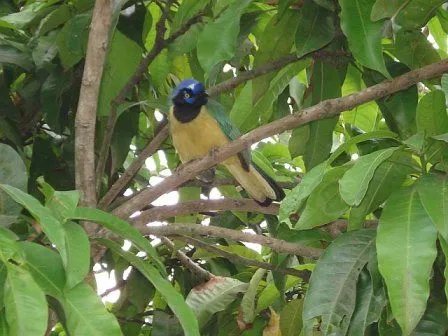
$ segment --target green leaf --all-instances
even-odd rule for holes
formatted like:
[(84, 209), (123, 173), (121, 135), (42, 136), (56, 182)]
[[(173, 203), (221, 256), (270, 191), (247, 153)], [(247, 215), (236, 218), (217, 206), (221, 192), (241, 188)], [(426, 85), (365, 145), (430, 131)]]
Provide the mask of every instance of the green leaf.
[(394, 147), (377, 151), (360, 157), (355, 163), (344, 175), (339, 181), (340, 192), (341, 196), (346, 203), (353, 206), (358, 206), (363, 199), (367, 191), (370, 182), (373, 177), (375, 172), (379, 165), (389, 158), (399, 147)]
[[(416, 129), (415, 121), (416, 115), (416, 111), (418, 100), (418, 90), (416, 84), (407, 89), (398, 92), (387, 97), (375, 100), (379, 107), (389, 129), (394, 132), (399, 134), (403, 138), (407, 138), (415, 133)], [(401, 63), (392, 61), (388, 58), (386, 65), (390, 74), (394, 77), (407, 73), (410, 69), (405, 65)], [(374, 71), (366, 70), (363, 74), (363, 79), (367, 86), (371, 86), (377, 84), (386, 80), (386, 77)]]
[(41, 2), (42, 1), (28, 3), (18, 12), (13, 13), (2, 17), (1, 20), (12, 25), (18, 29), (25, 29), (34, 24), (40, 19), (46, 15), (54, 9), (54, 7), (50, 7), (56, 3), (57, 3), (57, 0), (52, 0)]
[(287, 194), (285, 198), (281, 203), (279, 213), (279, 219), (281, 222), (285, 222), (289, 223), (289, 215), (298, 211), (301, 209), (305, 201), (308, 197), (313, 191), (321, 182), (327, 167), (327, 162), (323, 162), (312, 169), (304, 175), (300, 183), (295, 187)]
[(252, 113), (252, 81), (248, 81), (244, 86), (237, 97), (234, 103), (230, 112), (229, 117), (233, 125), (237, 128), (243, 132), (245, 132), (258, 123), (258, 114)]
[(41, 205), (38, 200), (22, 191), (19, 189), (6, 185), (0, 184), (0, 188), (4, 191), (15, 201), (27, 209), (37, 221), (40, 225), (43, 231), (61, 254), (65, 267), (67, 264), (67, 255), (65, 243), (65, 232), (61, 222), (60, 222), (54, 217), (49, 209)]
[(390, 18), (394, 16), (402, 6), (404, 2), (401, 0), (376, 0), (372, 8), (371, 15), (370, 17), (372, 21), (377, 21), (386, 18)]
[(5, 285), (5, 306), (6, 318), (10, 331), (10, 335), (44, 335), (47, 327), (48, 309), (44, 293), (28, 272), (20, 267), (8, 263), (7, 268), (7, 277)]
[(49, 295), (61, 301), (64, 295), (63, 291), (66, 281), (64, 269), (60, 255), (48, 248), (31, 242), (20, 242), (19, 245), (24, 252), (26, 263), (26, 267), (36, 282), (44, 292), (47, 295)]
[(37, 36), (44, 36), (50, 31), (56, 28), (64, 23), (72, 17), (73, 13), (69, 4), (62, 4), (49, 14), (45, 18), (41, 20), (38, 28), (35, 34)]
[(303, 312), (303, 319), (305, 331), (312, 327), (314, 318), (321, 317), (322, 321), (320, 325), (320, 329), (324, 335), (334, 334), (335, 335), (345, 335), (348, 329), (350, 323), (350, 319), (354, 311), (356, 300), (356, 286), (360, 272), (371, 256), (374, 250), (375, 238), (375, 230), (359, 230), (348, 232), (338, 237), (327, 249), (318, 261), (310, 279), (309, 288), (305, 297)]
[(317, 5), (310, 1), (307, 1), (302, 7), (300, 12), (299, 21), (295, 36), (295, 43), (297, 56), (301, 57), (309, 53), (325, 46), (333, 40), (335, 33), (334, 23), (332, 17), (333, 13), (320, 6)]
[(124, 250), (117, 244), (109, 240), (101, 239), (100, 242), (125, 259), (138, 269), (154, 286), (157, 291), (161, 293), (173, 312), (175, 313), (183, 327), (186, 336), (199, 336), (198, 322), (195, 316), (184, 300), (181, 294), (176, 291), (167, 280), (163, 278), (157, 270), (149, 263), (142, 260), (133, 254)]
[(6, 319), (6, 317), (5, 311), (2, 307), (0, 310), (0, 335), (10, 335), (10, 333), (9, 329)]
[(87, 235), (82, 226), (72, 222), (65, 222), (67, 252), (68, 259), (67, 268), (67, 278), (66, 287), (68, 290), (84, 280), (90, 270), (90, 243)]
[(356, 299), (356, 303), (354, 312), (352, 317), (347, 335), (351, 336), (364, 335), (367, 327), (368, 327), (367, 320), (368, 315), (371, 302), (374, 298), (373, 293), (373, 285), (368, 272), (364, 269), (360, 274), (359, 279), (357, 284)]
[(351, 208), (349, 219), (349, 229), (361, 228), (366, 215), (378, 208), (389, 197), (391, 193), (398, 189), (402, 185), (406, 178), (406, 176), (413, 171), (409, 167), (412, 159), (410, 154), (398, 151), (394, 153), (389, 160), (387, 160), (379, 165), (375, 171), (365, 195), (359, 205)]
[(87, 48), (87, 43), (91, 18), (92, 14), (88, 11), (87, 13), (79, 14), (68, 20), (60, 31), (57, 38), (57, 44), (62, 65), (65, 69), (69, 69), (79, 62), (85, 55)]
[[(279, 96), (289, 84), (292, 78), (303, 69), (310, 64), (309, 60), (304, 60), (286, 66), (279, 71), (272, 79), (269, 84), (269, 87), (262, 97), (254, 104), (251, 114), (256, 116), (257, 123), (250, 125), (246, 124), (242, 131), (246, 128), (251, 129), (256, 128), (259, 118), (261, 123), (267, 123), (271, 119), (272, 113), (272, 106)], [(254, 120), (253, 116), (250, 120)]]
[[(28, 177), (25, 165), (22, 159), (16, 151), (11, 147), (5, 144), (0, 143), (0, 157), (2, 158), (0, 162), (0, 183), (7, 184), (20, 189), (26, 191)], [(13, 200), (4, 192), (0, 190), (0, 226), (8, 226), (13, 223), (20, 213), (23, 208)]]
[(115, 31), (114, 35), (111, 41), (102, 79), (99, 99), (98, 104), (98, 116), (105, 116), (109, 115), (111, 102), (117, 95), (128, 81), (135, 73), (142, 56), (142, 50), (140, 46), (118, 31)]
[(381, 47), (382, 31), (382, 22), (372, 22), (370, 18), (374, 0), (339, 0), (341, 8), (341, 27), (344, 33), (347, 37), (350, 48), (354, 56), (362, 65), (380, 72), (386, 77), (390, 77), (385, 65)]
[(421, 98), (417, 108), (417, 125), (418, 131), (423, 131), (427, 137), (438, 135), (448, 132), (448, 116), (446, 111), (445, 98), (444, 92), (440, 90), (436, 90), (428, 93)]
[(392, 194), (384, 207), (377, 231), (377, 248), (379, 268), (387, 286), (388, 294), (392, 311), (402, 330), (404, 335), (410, 335), (423, 315), (429, 295), (429, 280), (433, 263), (437, 253), (435, 244), (437, 237), (437, 233), (418, 196), (417, 188), (407, 187)]
[(412, 69), (416, 69), (434, 63), (439, 62), (441, 59), (439, 55), (432, 45), (420, 31), (406, 31), (402, 29), (397, 32), (395, 40), (395, 46), (391, 52), (403, 63), (410, 67)]
[(406, 6), (401, 6), (400, 11), (396, 16), (393, 23), (401, 27), (401, 30), (419, 29), (425, 25), (434, 14), (435, 16), (435, 10), (441, 5), (447, 1), (443, 0), (410, 0), (404, 5)]
[(237, 298), (238, 294), (247, 290), (248, 284), (233, 278), (221, 277), (213, 277), (206, 283), (192, 289), (188, 295), (185, 302), (192, 309), (198, 320), (200, 326), (203, 326), (212, 316), (214, 314), (227, 308), (227, 306)]
[(199, 12), (204, 10), (205, 7), (209, 4), (209, 0), (200, 1), (192, 0), (186, 0), (181, 3), (174, 17), (172, 25), (172, 31), (175, 32), (179, 30), (189, 19)]
[(398, 136), (393, 132), (384, 130), (385, 131), (374, 131), (366, 133), (361, 134), (353, 137), (347, 140), (343, 143), (333, 152), (328, 160), (328, 164), (332, 164), (340, 155), (349, 150), (352, 146), (363, 142), (368, 140), (385, 139), (393, 139)]
[(124, 239), (128, 239), (134, 243), (137, 247), (148, 254), (151, 258), (151, 260), (157, 267), (162, 274), (166, 274), (164, 266), (159, 257), (156, 251), (148, 241), (148, 240), (143, 237), (138, 230), (133, 227), (127, 222), (113, 215), (97, 209), (89, 208), (77, 208), (72, 219), (83, 220), (97, 222)]
[[(305, 166), (308, 170), (327, 159), (330, 153), (333, 141), (333, 132), (339, 118), (334, 118), (314, 121), (309, 124), (310, 130), (310, 137), (306, 144), (304, 159)], [(317, 61), (314, 65), (312, 75), (312, 97), (311, 101), (313, 105), (327, 99), (336, 98), (341, 96), (341, 90), (340, 75), (338, 69), (332, 64), (322, 61)]]
[(310, 126), (307, 124), (297, 128), (292, 131), (291, 136), (288, 143), (288, 148), (293, 158), (303, 155), (305, 153), (307, 142), (310, 137)]
[(321, 183), (314, 189), (309, 198), (296, 226), (296, 228), (303, 230), (308, 229), (328, 223), (331, 221), (336, 219), (347, 211), (349, 207), (344, 201), (339, 193), (339, 180), (347, 170), (348, 167), (342, 166), (341, 167), (333, 168), (326, 172)]
[(289, 301), (283, 308), (280, 315), (280, 327), (282, 336), (299, 336), (301, 332), (303, 324), (302, 321), (303, 303), (303, 299), (294, 299), (296, 300)]
[(448, 242), (448, 176), (445, 174), (438, 174), (434, 173), (432, 174), (425, 174), (418, 180), (417, 187), (418, 193), (423, 206), (441, 236)]
[(31, 57), (31, 55), (18, 49), (11, 46), (5, 45), (0, 45), (0, 64), (9, 64), (16, 65), (24, 69), (30, 71), (33, 67), (33, 63)]
[(266, 274), (266, 269), (258, 269), (254, 274), (251, 279), (248, 287), (242, 299), (241, 304), (242, 320), (247, 324), (252, 323), (255, 319), (256, 315), (255, 311), (256, 303), (256, 296), (258, 288), (260, 282)]
[(436, 301), (428, 302), (428, 307), (424, 315), (420, 321), (416, 328), (412, 334), (414, 336), (434, 336), (445, 335), (448, 329), (448, 319), (446, 313), (446, 304), (443, 305)]
[[(439, 236), (439, 240), (442, 250), (446, 261), (448, 257), (448, 244), (446, 240), (443, 237)], [(448, 278), (448, 263), (445, 263), (444, 273), (443, 274), (446, 280)], [(448, 298), (448, 282), (446, 281), (445, 282), (445, 287), (444, 285), (445, 293), (445, 297)], [(448, 316), (448, 308), (446, 312)]]
[(205, 27), (199, 38), (197, 47), (198, 59), (203, 69), (207, 73), (216, 65), (222, 61), (230, 59), (234, 56), (237, 45), (237, 37), (240, 29), (239, 24), (240, 17), (246, 8), (253, 0), (242, 0), (233, 3), (219, 15), (218, 19), (210, 21)]
[(52, 210), (54, 215), (59, 218), (65, 220), (73, 216), (77, 206), (80, 198), (80, 194), (78, 190), (64, 191), (56, 191), (47, 183), (46, 183), (42, 177), (37, 179), (40, 186), (40, 191), (44, 194), (45, 198), (45, 206)]
[(114, 315), (109, 312), (103, 304), (101, 300), (89, 285), (82, 283), (69, 290), (65, 291), (65, 299), (61, 302), (65, 312), (67, 331), (73, 335), (102, 335), (121, 336), (123, 335), (120, 329), (120, 327)]

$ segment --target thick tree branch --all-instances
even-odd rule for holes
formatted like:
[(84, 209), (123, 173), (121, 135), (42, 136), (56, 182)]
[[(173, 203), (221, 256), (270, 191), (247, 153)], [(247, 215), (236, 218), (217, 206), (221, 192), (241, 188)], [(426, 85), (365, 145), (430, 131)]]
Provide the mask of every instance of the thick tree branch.
[(174, 253), (176, 254), (179, 259), (180, 262), (194, 274), (199, 278), (204, 280), (207, 281), (214, 277), (214, 275), (197, 264), (185, 254), (181, 251), (176, 249), (175, 245), (174, 244), (171, 240), (166, 237), (160, 237), (161, 241)]
[(144, 211), (138, 216), (134, 222), (137, 225), (143, 225), (149, 222), (158, 221), (168, 218), (183, 215), (200, 212), (215, 211), (242, 211), (255, 212), (264, 214), (277, 215), (279, 210), (279, 204), (272, 204), (266, 207), (261, 206), (252, 199), (233, 199), (223, 198), (225, 199), (209, 200), (203, 200), (187, 201), (172, 205), (156, 206), (150, 209)]
[(217, 246), (215, 246), (194, 238), (183, 236), (179, 239), (184, 240), (190, 244), (201, 248), (205, 250), (219, 255), (234, 263), (266, 269), (286, 275), (291, 275), (302, 278), (304, 281), (308, 281), (311, 273), (310, 271), (304, 271), (298, 270), (291, 268), (285, 268), (265, 262), (260, 261), (251, 259), (244, 257), (238, 255), (221, 249)]
[(143, 235), (168, 236), (178, 236), (180, 235), (195, 236), (199, 235), (216, 237), (259, 244), (270, 248), (275, 251), (287, 253), (302, 256), (316, 259), (321, 255), (322, 251), (321, 249), (299, 245), (282, 240), (266, 236), (256, 234), (252, 234), (220, 227), (199, 225), (185, 224), (172, 224), (164, 226), (147, 226), (142, 223), (137, 223), (134, 221), (133, 223), (140, 231)]
[(265, 138), (316, 120), (334, 117), (344, 111), (350, 110), (360, 105), (392, 94), (405, 89), (417, 83), (440, 75), (448, 71), (448, 60), (444, 60), (410, 72), (390, 80), (385, 81), (356, 93), (340, 98), (327, 100), (308, 108), (299, 111), (268, 124), (262, 126), (242, 136), (238, 139), (210, 153), (202, 159), (182, 165), (178, 170), (159, 184), (143, 191), (114, 210), (114, 214), (126, 218), (136, 211), (142, 208), (145, 204), (149, 204), (162, 195), (191, 179), (200, 172), (209, 168), (248, 147), (252, 144)]
[(203, 13), (200, 12), (187, 21), (180, 29), (169, 37), (165, 39), (164, 36), (166, 32), (166, 22), (169, 11), (169, 8), (165, 8), (160, 19), (159, 20), (156, 25), (156, 35), (153, 47), (140, 63), (135, 73), (121, 90), (111, 103), (111, 109), (100, 150), (98, 162), (96, 169), (97, 185), (96, 184), (97, 191), (99, 191), (102, 177), (104, 173), (105, 167), (115, 125), (117, 118), (117, 109), (120, 104), (123, 103), (126, 97), (132, 89), (142, 78), (149, 66), (160, 53), (165, 48), (179, 37), (186, 33), (191, 27), (202, 19)]
[(104, 209), (108, 207), (111, 203), (130, 182), (133, 178), (138, 172), (144, 164), (146, 159), (155, 153), (167, 137), (169, 133), (169, 130), (166, 122), (162, 122), (152, 139), (148, 143), (144, 149), (113, 185), (100, 201), (98, 205), (99, 209)]
[[(76, 187), (81, 193), (81, 204), (88, 207), (96, 207), (95, 179), (95, 157), (94, 153), (96, 117), (99, 92), (108, 45), (110, 28), (112, 15), (112, 8), (110, 0), (97, 0), (95, 3), (89, 36), (83, 76), (75, 122), (75, 157)], [(90, 225), (86, 227), (88, 233), (94, 232), (94, 228)]]

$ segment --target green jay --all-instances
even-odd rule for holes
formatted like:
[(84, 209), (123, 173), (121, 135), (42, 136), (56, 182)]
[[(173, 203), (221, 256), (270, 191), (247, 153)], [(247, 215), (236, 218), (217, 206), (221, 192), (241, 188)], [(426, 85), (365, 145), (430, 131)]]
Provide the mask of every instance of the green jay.
[[(193, 79), (183, 80), (173, 91), (172, 98), (173, 105), (170, 109), (169, 116), (170, 130), (173, 142), (182, 162), (186, 162), (204, 157), (210, 151), (226, 144), (240, 136), (239, 130), (232, 126), (227, 115), (221, 106), (208, 103), (208, 97), (203, 84)], [(280, 201), (285, 196), (281, 187), (252, 161), (250, 150), (248, 149), (223, 161), (222, 163), (249, 195), (262, 206), (267, 206), (274, 201)]]

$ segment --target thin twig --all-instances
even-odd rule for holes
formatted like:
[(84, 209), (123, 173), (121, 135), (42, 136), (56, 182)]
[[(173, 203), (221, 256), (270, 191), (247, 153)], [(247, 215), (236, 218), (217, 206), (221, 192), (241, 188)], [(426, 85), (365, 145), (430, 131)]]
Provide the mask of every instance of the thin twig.
[(126, 284), (126, 280), (120, 280), (116, 285), (110, 288), (105, 290), (105, 291), (98, 295), (102, 298), (106, 297), (107, 296), (113, 292), (119, 290)]
[(264, 214), (277, 215), (279, 210), (279, 204), (272, 204), (266, 207), (260, 206), (258, 203), (251, 199), (235, 199), (223, 198), (225, 199), (209, 200), (203, 200), (187, 201), (172, 205), (156, 206), (142, 212), (138, 217), (139, 222), (143, 222), (147, 223), (155, 221), (159, 221), (167, 218), (194, 213), (212, 211), (240, 211), (255, 212)]
[(312, 121), (334, 117), (345, 111), (350, 110), (365, 103), (387, 96), (416, 84), (421, 81), (436, 77), (448, 71), (448, 59), (443, 61), (414, 70), (393, 79), (387, 80), (356, 93), (340, 98), (326, 100), (308, 108), (296, 112), (292, 114), (257, 128), (224, 146), (213, 151), (201, 159), (185, 164), (159, 184), (143, 191), (114, 210), (114, 214), (125, 219), (136, 211), (140, 210), (144, 205), (150, 203), (167, 192), (173, 190), (182, 184), (196, 176), (201, 172), (209, 168), (247, 148), (254, 143), (272, 135), (281, 133)]
[(180, 262), (194, 274), (199, 278), (207, 281), (214, 277), (212, 273), (204, 269), (199, 265), (197, 264), (184, 253), (176, 248), (174, 244), (171, 240), (166, 237), (160, 237), (161, 241), (174, 253), (176, 254)]
[(268, 247), (275, 251), (287, 253), (316, 259), (321, 255), (322, 251), (321, 249), (288, 242), (283, 240), (267, 236), (247, 233), (235, 230), (220, 227), (188, 224), (172, 224), (164, 226), (146, 226), (146, 223), (139, 221), (137, 217), (133, 222), (133, 225), (140, 230), (143, 235), (168, 236), (177, 236), (181, 235), (194, 236), (210, 236), (229, 239), (236, 241), (255, 243)]
[(133, 178), (138, 172), (144, 164), (146, 159), (155, 153), (164, 141), (168, 135), (169, 131), (166, 121), (160, 124), (153, 137), (148, 143), (144, 149), (125, 171), (120, 177), (112, 186), (100, 201), (98, 205), (99, 209), (104, 209), (108, 207), (119, 194), (128, 186), (130, 182)]
[(304, 281), (308, 281), (311, 273), (310, 271), (306, 271), (298, 270), (291, 268), (285, 268), (265, 262), (260, 261), (251, 259), (244, 257), (238, 255), (221, 249), (217, 246), (211, 245), (198, 239), (193, 238), (191, 237), (183, 236), (179, 238), (185, 241), (190, 244), (201, 248), (208, 251), (219, 255), (225, 258), (234, 263), (236, 263), (265, 269), (280, 273), (286, 275), (291, 275), (302, 278)]

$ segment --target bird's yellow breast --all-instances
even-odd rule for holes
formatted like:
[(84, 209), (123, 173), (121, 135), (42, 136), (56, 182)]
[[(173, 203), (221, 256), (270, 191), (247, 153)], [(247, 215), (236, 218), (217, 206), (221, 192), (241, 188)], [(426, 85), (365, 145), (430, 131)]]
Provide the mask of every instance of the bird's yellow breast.
[(211, 150), (224, 145), (230, 141), (222, 131), (216, 120), (207, 112), (206, 108), (202, 107), (200, 112), (196, 118), (191, 121), (186, 123), (182, 123), (177, 120), (173, 113), (173, 108), (171, 108), (169, 115), (170, 129), (173, 142), (182, 162), (186, 162), (203, 157)]

